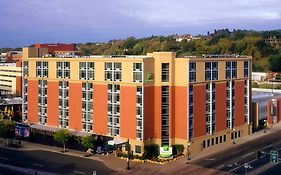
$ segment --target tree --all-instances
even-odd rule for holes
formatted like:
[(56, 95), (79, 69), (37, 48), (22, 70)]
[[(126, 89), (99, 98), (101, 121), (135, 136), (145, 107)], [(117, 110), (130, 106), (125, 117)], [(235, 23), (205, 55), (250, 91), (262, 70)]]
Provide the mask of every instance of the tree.
[(54, 140), (55, 140), (60, 143), (63, 144), (63, 152), (67, 151), (66, 150), (65, 147), (67, 140), (68, 142), (71, 137), (71, 132), (70, 134), (69, 130), (63, 129), (59, 129), (61, 130), (56, 131), (54, 135), (53, 134)]
[(81, 145), (87, 149), (91, 148), (92, 150), (94, 147), (94, 136), (92, 135), (84, 137), (82, 139)]
[(259, 84), (257, 82), (253, 82), (252, 84), (252, 88), (259, 88)]
[(14, 121), (6, 120), (8, 119), (4, 119), (0, 121), (0, 137), (4, 138), (6, 140), (8, 138), (12, 138), (15, 134), (15, 129), (16, 125)]
[(271, 55), (268, 60), (269, 64), (269, 69), (274, 72), (281, 72), (281, 54), (277, 54), (275, 55)]
[(136, 40), (134, 37), (130, 37), (126, 39), (123, 46), (125, 49), (129, 49), (133, 48), (137, 41)]
[(94, 150), (94, 144), (95, 138), (94, 140), (94, 135), (90, 135), (90, 136), (83, 137), (82, 140), (81, 145), (88, 150), (86, 151), (88, 156), (90, 156), (92, 151), (93, 148)]

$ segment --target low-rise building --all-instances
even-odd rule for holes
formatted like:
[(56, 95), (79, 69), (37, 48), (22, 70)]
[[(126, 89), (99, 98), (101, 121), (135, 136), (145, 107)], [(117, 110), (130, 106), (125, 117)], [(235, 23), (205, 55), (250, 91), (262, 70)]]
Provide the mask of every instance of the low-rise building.
[(0, 93), (2, 97), (8, 95), (20, 96), (21, 94), (21, 79), (22, 75), (21, 72), (21, 68), (19, 64), (18, 65), (15, 63), (0, 63)]
[(255, 131), (279, 122), (281, 118), (281, 107), (280, 109), (281, 102), (281, 90), (274, 90), (273, 94), (271, 89), (263, 89), (253, 88), (252, 95), (252, 113), (253, 131)]

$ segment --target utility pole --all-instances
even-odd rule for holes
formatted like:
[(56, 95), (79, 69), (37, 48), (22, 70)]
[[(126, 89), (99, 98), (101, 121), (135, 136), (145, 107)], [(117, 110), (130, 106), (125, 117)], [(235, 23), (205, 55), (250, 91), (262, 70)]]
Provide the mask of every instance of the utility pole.
[(232, 131), (233, 139), (233, 144), (235, 144), (235, 128), (233, 128), (233, 133)]
[(130, 157), (130, 148), (129, 139), (128, 139), (126, 144), (127, 150), (127, 170), (130, 170), (130, 165), (129, 161)]

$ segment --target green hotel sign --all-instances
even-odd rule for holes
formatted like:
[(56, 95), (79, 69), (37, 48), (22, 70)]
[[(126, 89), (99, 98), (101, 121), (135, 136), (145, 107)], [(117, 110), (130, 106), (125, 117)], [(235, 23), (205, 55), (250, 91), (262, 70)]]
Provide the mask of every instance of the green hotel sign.
[(278, 164), (279, 160), (279, 155), (278, 151), (272, 150), (270, 152), (270, 163), (277, 164)]
[(163, 157), (167, 158), (172, 156), (172, 147), (169, 147), (168, 145), (164, 145), (166, 146), (160, 147), (160, 156)]
[(153, 73), (146, 73), (146, 76), (145, 81), (149, 82), (147, 81), (153, 81)]

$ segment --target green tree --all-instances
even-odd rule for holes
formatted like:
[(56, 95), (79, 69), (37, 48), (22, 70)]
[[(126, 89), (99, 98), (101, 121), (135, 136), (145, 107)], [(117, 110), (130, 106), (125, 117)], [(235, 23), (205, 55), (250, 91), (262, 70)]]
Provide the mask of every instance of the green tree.
[(4, 138), (6, 140), (7, 138), (11, 138), (15, 135), (15, 131), (16, 123), (13, 121), (5, 119), (2, 119), (0, 122), (0, 137)]
[(281, 72), (281, 54), (277, 54), (275, 55), (271, 55), (268, 60), (269, 64), (269, 69), (274, 72)]
[(83, 137), (82, 140), (81, 145), (87, 149), (91, 148), (92, 150), (94, 147), (94, 135), (90, 135), (90, 136)]
[(136, 42), (136, 38), (132, 37), (130, 37), (126, 39), (123, 46), (125, 49), (129, 49), (133, 48), (137, 41)]
[(67, 151), (66, 150), (65, 148), (66, 146), (66, 142), (69, 141), (70, 137), (71, 139), (71, 132), (70, 134), (69, 130), (63, 129), (59, 129), (61, 130), (56, 131), (54, 135), (53, 134), (54, 140), (55, 140), (60, 143), (63, 144), (63, 152)]
[(252, 88), (259, 88), (259, 84), (257, 82), (253, 82), (252, 84)]

